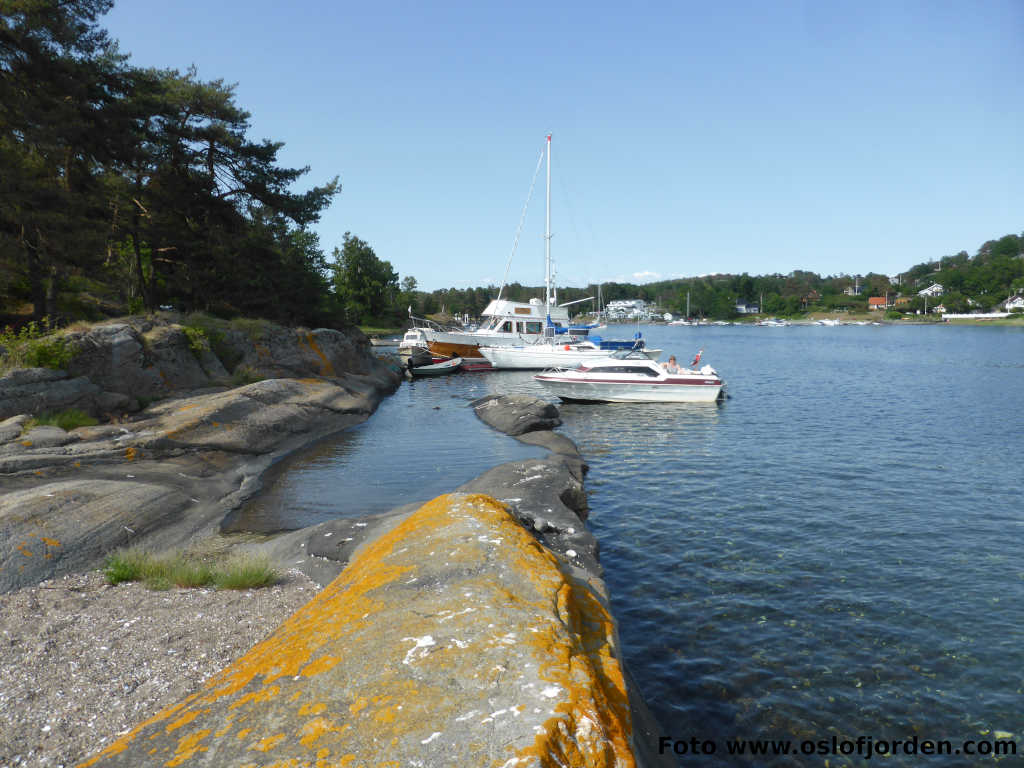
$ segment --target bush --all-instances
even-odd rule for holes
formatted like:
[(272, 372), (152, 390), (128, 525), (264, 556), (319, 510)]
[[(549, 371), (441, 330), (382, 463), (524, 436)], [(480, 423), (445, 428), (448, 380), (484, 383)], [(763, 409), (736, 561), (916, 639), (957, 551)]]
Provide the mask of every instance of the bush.
[(183, 330), (188, 340), (190, 349), (197, 358), (200, 357), (203, 352), (211, 349), (210, 341), (207, 336), (206, 332), (201, 328), (193, 326), (184, 326)]
[(79, 409), (70, 409), (54, 413), (46, 412), (29, 420), (23, 427), (24, 432), (36, 426), (56, 426), (67, 431), (84, 426), (93, 426), (98, 424), (98, 420)]
[(31, 321), (16, 332), (9, 325), (0, 332), (0, 372), (16, 368), (39, 367), (58, 369), (66, 369), (73, 355), (74, 350), (66, 338), (56, 333), (48, 318), (43, 318), (42, 322)]

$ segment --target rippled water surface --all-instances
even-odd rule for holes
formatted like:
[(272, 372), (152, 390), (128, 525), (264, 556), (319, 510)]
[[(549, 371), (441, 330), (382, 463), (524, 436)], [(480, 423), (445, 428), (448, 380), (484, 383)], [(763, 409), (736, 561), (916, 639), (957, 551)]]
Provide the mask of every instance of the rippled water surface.
[[(730, 398), (719, 405), (562, 405), (563, 431), (577, 442), (589, 465), (590, 525), (599, 539), (626, 658), (667, 736), (714, 740), (722, 751), (727, 738), (816, 740), (842, 738), (967, 740), (1011, 732), (1024, 749), (1024, 524), (1021, 499), (1024, 476), (1024, 330), (1007, 328), (913, 327), (668, 328), (646, 328), (647, 341), (683, 358), (701, 348), (726, 381)], [(347, 487), (392, 474), (390, 506), (442, 492), (496, 463), (522, 457), (519, 445), (476, 424), (464, 401), (492, 392), (542, 392), (526, 373), (465, 374), (403, 386), (363, 428), (381, 447), (332, 449), (302, 467), (301, 487), (321, 487), (300, 501), (302, 524), (337, 515)], [(688, 765), (866, 765), (854, 758), (726, 758), (689, 758)], [(973, 765), (969, 758), (889, 757), (884, 765)], [(278, 506), (293, 509), (286, 492)]]

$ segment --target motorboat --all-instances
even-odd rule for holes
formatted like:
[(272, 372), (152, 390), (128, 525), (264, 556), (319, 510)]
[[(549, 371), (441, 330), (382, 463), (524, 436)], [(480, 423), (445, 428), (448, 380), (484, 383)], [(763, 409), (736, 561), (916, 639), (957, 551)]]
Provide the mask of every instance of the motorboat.
[(406, 331), (398, 346), (398, 353), (400, 358), (407, 360), (410, 356), (419, 351), (428, 351), (428, 342), (426, 336), (421, 328), (414, 327)]
[(684, 368), (672, 373), (639, 351), (623, 351), (604, 358), (591, 360), (575, 368), (547, 370), (532, 377), (563, 401), (576, 402), (714, 402), (722, 396), (724, 384), (716, 370), (707, 364), (697, 370)]
[(603, 359), (620, 351), (629, 352), (635, 350), (645, 358), (657, 360), (663, 350), (646, 348), (641, 339), (637, 339), (632, 348), (624, 350), (611, 350), (603, 349), (590, 340), (564, 340), (566, 341), (552, 340), (519, 346), (481, 347), (481, 354), (497, 369), (535, 370), (555, 367), (569, 368), (595, 360)]

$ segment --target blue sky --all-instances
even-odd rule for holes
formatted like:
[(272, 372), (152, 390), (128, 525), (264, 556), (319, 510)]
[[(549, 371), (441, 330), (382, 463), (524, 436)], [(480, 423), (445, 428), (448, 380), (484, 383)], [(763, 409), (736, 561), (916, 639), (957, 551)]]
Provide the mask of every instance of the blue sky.
[[(340, 175), (342, 191), (316, 228), (328, 254), (349, 230), (425, 290), (495, 284), (501, 280), (546, 133), (552, 133), (552, 253), (561, 286), (612, 280), (638, 282), (719, 272), (761, 274), (806, 269), (826, 275), (869, 271), (894, 274), (918, 263), (964, 250), (972, 254), (986, 239), (1024, 231), (1024, 6), (1021, 0), (694, 2), (474, 2), (178, 1), (121, 0), (102, 22), (137, 65), (184, 69), (195, 64), (202, 79), (237, 83), (237, 104), (252, 113), (251, 138), (284, 141), (280, 164), (310, 168), (303, 189)], [(544, 176), (540, 176), (508, 279), (534, 285), (543, 283)]]

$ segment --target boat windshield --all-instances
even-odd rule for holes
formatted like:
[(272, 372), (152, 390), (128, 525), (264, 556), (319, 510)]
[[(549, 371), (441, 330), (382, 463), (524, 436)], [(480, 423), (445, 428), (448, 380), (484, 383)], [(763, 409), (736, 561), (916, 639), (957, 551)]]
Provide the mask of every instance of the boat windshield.
[(626, 359), (648, 359), (646, 354), (638, 349), (621, 349), (613, 352), (610, 357), (621, 360)]

